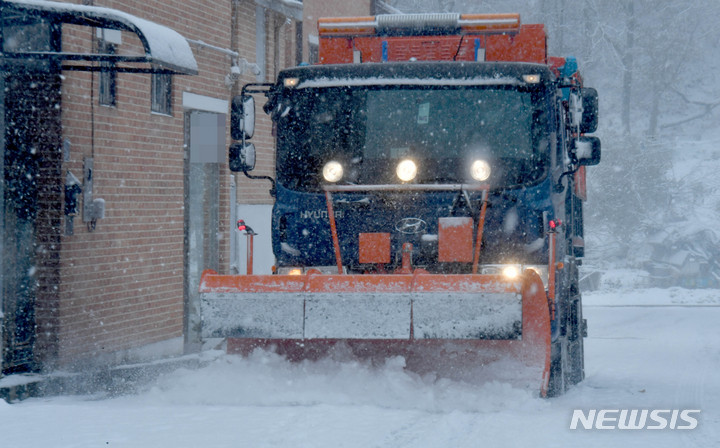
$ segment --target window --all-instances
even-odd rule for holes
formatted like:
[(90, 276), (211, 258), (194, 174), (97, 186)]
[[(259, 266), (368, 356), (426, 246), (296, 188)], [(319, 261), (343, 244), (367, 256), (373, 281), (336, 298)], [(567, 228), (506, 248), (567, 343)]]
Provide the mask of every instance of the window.
[(152, 112), (168, 115), (172, 115), (172, 75), (168, 73), (156, 73), (152, 75), (152, 90), (151, 94), (152, 100), (151, 108)]
[(346, 171), (343, 181), (360, 184), (388, 184), (396, 182), (395, 165), (405, 157), (421, 161), (416, 178), (418, 183), (462, 183), (470, 180), (468, 160), (482, 159), (493, 164), (493, 186), (533, 185), (546, 176), (549, 157), (549, 130), (546, 97), (543, 89), (524, 89), (513, 86), (423, 86), (361, 86), (288, 89), (279, 100), (274, 119), (277, 126), (277, 180), (280, 185), (296, 191), (319, 191), (322, 167), (330, 160), (340, 161)]
[[(115, 69), (115, 63), (108, 61), (104, 61), (100, 63), (99, 86), (99, 104), (107, 106), (116, 106), (117, 87), (116, 86), (117, 72)], [(98, 50), (99, 54), (115, 54), (116, 50), (116, 46), (103, 40), (100, 40)]]

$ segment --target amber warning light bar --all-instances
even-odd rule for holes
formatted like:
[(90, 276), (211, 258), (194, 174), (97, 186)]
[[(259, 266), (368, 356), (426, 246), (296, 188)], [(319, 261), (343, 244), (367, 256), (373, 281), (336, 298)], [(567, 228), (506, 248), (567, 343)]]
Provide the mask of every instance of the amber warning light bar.
[(322, 18), (318, 19), (318, 28), (320, 36), (349, 36), (387, 34), (398, 34), (411, 33), (416, 30), (423, 30), (425, 34), (455, 34), (459, 32), (463, 34), (519, 32), (520, 26), (520, 15), (515, 13), (503, 14), (472, 14), (440, 13), (438, 14), (392, 14), (358, 17)]

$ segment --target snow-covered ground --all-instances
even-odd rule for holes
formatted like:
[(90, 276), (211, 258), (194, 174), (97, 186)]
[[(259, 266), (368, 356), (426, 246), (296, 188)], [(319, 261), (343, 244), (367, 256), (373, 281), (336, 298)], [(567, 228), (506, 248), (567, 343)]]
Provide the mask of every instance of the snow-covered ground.
[[(642, 289), (622, 286), (623, 281), (601, 291), (585, 294), (585, 316), (589, 322), (589, 336), (586, 340), (586, 380), (560, 398), (545, 400), (499, 382), (477, 386), (443, 380), (433, 381), (403, 372), (401, 360), (391, 360), (385, 367), (374, 369), (357, 363), (326, 360), (318, 363), (290, 364), (272, 354), (260, 353), (249, 359), (220, 355), (208, 366), (197, 370), (182, 369), (161, 377), (150, 388), (135, 395), (114, 398), (87, 396), (37, 398), (11, 404), (0, 401), (0, 445), (10, 447), (301, 447), (565, 447), (572, 446), (595, 447), (622, 446), (661, 447), (720, 446), (720, 290)], [(569, 429), (574, 409), (626, 409), (699, 410), (697, 429), (625, 430)]]

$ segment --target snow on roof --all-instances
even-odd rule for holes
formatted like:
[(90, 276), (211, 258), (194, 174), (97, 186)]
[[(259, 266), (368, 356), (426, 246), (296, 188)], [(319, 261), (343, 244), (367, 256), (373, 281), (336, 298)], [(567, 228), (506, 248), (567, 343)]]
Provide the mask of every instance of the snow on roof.
[(72, 23), (78, 23), (96, 27), (98, 20), (104, 28), (127, 30), (133, 32), (139, 37), (143, 44), (150, 63), (186, 74), (197, 74), (198, 66), (188, 43), (184, 37), (177, 32), (167, 27), (112, 8), (69, 4), (52, 1), (36, 0), (6, 0), (5, 4), (12, 4), (15, 9), (30, 11), (43, 11), (51, 15), (65, 16), (69, 14), (73, 16)]
[(436, 78), (401, 78), (379, 77), (357, 78), (333, 78), (324, 77), (304, 80), (298, 84), (297, 89), (305, 88), (359, 86), (390, 85), (421, 85), (425, 86), (432, 85), (444, 86), (475, 85), (520, 85), (520, 80), (510, 77), (479, 77), (442, 79)]

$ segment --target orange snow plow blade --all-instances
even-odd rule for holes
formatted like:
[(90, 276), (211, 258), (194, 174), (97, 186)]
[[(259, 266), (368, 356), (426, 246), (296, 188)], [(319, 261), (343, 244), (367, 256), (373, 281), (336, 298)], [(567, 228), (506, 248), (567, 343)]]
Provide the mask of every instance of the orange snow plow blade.
[(272, 349), (292, 361), (320, 359), (335, 350), (350, 350), (354, 356), (378, 362), (398, 355), (405, 359), (407, 369), (422, 375), (427, 374), (472, 382), (500, 381), (531, 389), (545, 397), (549, 379), (551, 339), (549, 307), (543, 284), (539, 276), (530, 269), (513, 282), (497, 275), (462, 274), (447, 275), (426, 273), (378, 275), (330, 275), (311, 273), (304, 275), (219, 275), (209, 270), (203, 273), (200, 289), (204, 337), (226, 337), (228, 353), (247, 355), (256, 349)]

